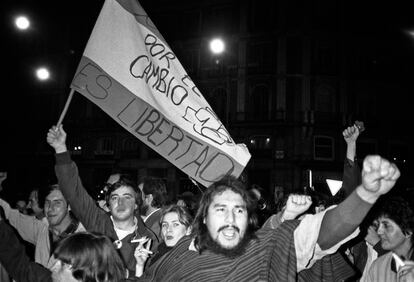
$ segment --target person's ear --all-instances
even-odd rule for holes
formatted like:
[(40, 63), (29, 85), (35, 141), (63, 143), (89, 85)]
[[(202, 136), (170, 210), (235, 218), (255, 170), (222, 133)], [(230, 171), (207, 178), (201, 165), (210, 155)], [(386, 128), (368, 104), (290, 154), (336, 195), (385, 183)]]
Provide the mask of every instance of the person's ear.
[(192, 231), (192, 226), (189, 226), (186, 231), (185, 235), (190, 235)]

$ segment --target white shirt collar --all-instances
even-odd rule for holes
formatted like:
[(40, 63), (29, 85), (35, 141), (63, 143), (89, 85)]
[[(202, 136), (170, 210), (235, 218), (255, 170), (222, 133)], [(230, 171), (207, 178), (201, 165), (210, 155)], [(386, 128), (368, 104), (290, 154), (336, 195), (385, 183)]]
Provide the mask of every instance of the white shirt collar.
[(115, 224), (112, 216), (110, 217), (113, 223), (114, 229), (116, 233), (119, 240), (121, 240), (131, 233), (135, 232), (135, 231), (137, 227), (137, 220), (134, 216), (134, 226), (127, 230), (124, 230), (117, 228)]

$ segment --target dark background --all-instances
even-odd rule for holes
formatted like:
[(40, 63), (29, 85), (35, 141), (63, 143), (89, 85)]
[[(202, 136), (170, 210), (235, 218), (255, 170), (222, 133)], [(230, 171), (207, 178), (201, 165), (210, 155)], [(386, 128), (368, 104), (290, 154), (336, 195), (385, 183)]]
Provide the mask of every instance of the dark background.
[[(2, 46), (1, 59), (2, 73), (0, 101), (1, 142), (0, 147), (0, 166), (6, 170), (26, 160), (17, 157), (17, 153), (36, 152), (39, 148), (39, 140), (45, 140), (46, 132), (58, 119), (68, 93), (71, 80), (104, 1), (52, 1), (48, 0), (34, 1), (8, 1), (1, 1), (1, 26)], [(413, 110), (412, 106), (414, 74), (414, 40), (409, 32), (414, 30), (414, 19), (409, 1), (377, 1), (373, 3), (364, 3), (364, 1), (335, 1), (335, 10), (339, 10), (344, 23), (342, 32), (361, 39), (346, 43), (358, 46), (365, 51), (367, 61), (372, 69), (372, 81), (391, 81), (400, 88), (394, 92), (379, 91), (377, 115), (378, 128), (386, 135), (412, 136)], [(170, 42), (185, 37), (192, 32), (190, 26), (186, 26), (182, 6), (191, 5), (192, 1), (174, 1), (178, 6), (174, 8), (169, 1), (145, 0), (141, 4), (166, 40)], [(222, 21), (212, 21), (210, 26), (204, 27), (200, 36), (208, 37), (214, 34), (225, 33), (233, 19), (229, 18)], [(13, 23), (13, 17), (20, 13), (28, 15), (32, 23), (30, 30), (23, 32), (16, 30)], [(34, 69), (39, 65), (47, 65), (52, 71), (51, 80), (46, 82), (37, 81), (34, 77)], [(14, 182), (27, 185), (24, 178), (25, 171), (20, 171), (11, 176)], [(83, 98), (77, 95), (67, 115), (76, 115), (76, 103), (84, 103)], [(267, 7), (272, 5), (272, 1), (256, 1), (262, 8), (259, 12), (265, 15)], [(311, 5), (327, 5), (328, 10), (331, 1), (310, 1)], [(219, 1), (200, 1), (207, 7), (212, 3), (219, 3)], [(328, 17), (319, 19), (323, 25), (332, 20)], [(53, 181), (53, 170), (45, 172), (49, 176), (48, 181)], [(306, 13), (303, 9), (298, 9), (297, 14)], [(162, 7), (168, 3), (170, 11)], [(414, 161), (408, 155), (406, 161)], [(296, 12), (292, 12), (292, 21)], [(363, 38), (372, 38), (372, 42)], [(292, 2), (300, 5), (300, 1)]]

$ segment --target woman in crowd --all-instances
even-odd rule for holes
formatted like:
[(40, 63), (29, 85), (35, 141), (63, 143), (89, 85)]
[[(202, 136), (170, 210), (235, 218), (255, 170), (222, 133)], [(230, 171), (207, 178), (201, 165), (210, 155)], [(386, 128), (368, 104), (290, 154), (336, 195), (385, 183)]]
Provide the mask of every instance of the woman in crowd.
[[(409, 264), (403, 261), (414, 261), (414, 211), (413, 204), (402, 197), (396, 197), (384, 198), (378, 210), (377, 223), (378, 221), (377, 233), (380, 237), (381, 247), (385, 250), (390, 252), (377, 258), (372, 264), (368, 271), (366, 276), (363, 277), (362, 281), (367, 282), (396, 282), (400, 273), (399, 261), (402, 260), (401, 265)], [(401, 274), (405, 274), (406, 270), (403, 270)]]
[[(163, 209), (160, 221), (161, 231), (161, 237), (163, 242), (159, 244), (156, 252), (152, 255), (147, 264), (147, 268), (151, 265), (176, 245), (180, 239), (187, 235), (191, 234), (192, 217), (186, 208), (178, 205), (172, 205)], [(135, 257), (137, 261), (136, 276), (139, 277), (142, 275), (146, 261), (153, 252), (149, 251), (151, 242), (150, 241), (146, 241), (139, 244), (135, 251)]]

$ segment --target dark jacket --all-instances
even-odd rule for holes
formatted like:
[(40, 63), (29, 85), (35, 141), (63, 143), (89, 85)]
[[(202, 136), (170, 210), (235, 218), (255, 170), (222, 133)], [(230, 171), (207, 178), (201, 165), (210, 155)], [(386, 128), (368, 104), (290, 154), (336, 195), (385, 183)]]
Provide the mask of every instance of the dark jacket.
[[(88, 232), (98, 232), (107, 236), (113, 241), (119, 241), (112, 221), (110, 217), (107, 213), (97, 206), (95, 202), (87, 192), (83, 186), (80, 178), (76, 164), (72, 161), (68, 152), (56, 154), (56, 163), (55, 170), (61, 191), (70, 204), (72, 211), (85, 227)], [(151, 250), (155, 251), (158, 245), (158, 240), (154, 233), (148, 228), (145, 225), (141, 218), (137, 216), (137, 227), (135, 233), (130, 234), (121, 240), (122, 244), (119, 252), (130, 274), (129, 277), (134, 276), (135, 274), (136, 261), (134, 255), (135, 248), (139, 244), (130, 242), (134, 237), (138, 238), (146, 236), (152, 240)]]
[(46, 269), (41, 265), (31, 261), (26, 254), (25, 249), (17, 237), (13, 229), (2, 219), (0, 222), (0, 261), (7, 271), (16, 281), (39, 282), (47, 282), (52, 281), (50, 270)]

